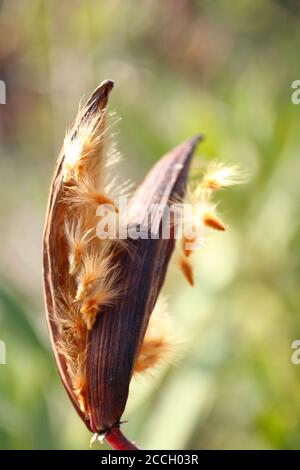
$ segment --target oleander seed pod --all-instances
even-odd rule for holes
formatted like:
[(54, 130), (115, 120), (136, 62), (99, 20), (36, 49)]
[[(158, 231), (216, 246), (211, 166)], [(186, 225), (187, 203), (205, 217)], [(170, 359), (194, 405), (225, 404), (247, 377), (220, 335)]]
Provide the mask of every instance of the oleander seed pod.
[[(127, 232), (132, 227), (138, 227), (149, 236), (132, 239), (128, 243), (120, 238), (103, 240), (97, 237), (96, 226), (99, 219), (97, 208), (109, 205), (117, 216), (119, 211), (118, 204), (114, 195), (126, 193), (126, 185), (113, 187), (114, 179), (105, 177), (112, 158), (106, 147), (107, 129), (106, 124), (108, 95), (114, 83), (107, 79), (96, 89), (87, 102), (80, 110), (71, 128), (67, 133), (57, 164), (50, 191), (43, 242), (44, 287), (47, 318), (53, 351), (61, 380), (77, 412), (91, 432), (104, 435), (115, 449), (136, 449), (120, 432), (120, 422), (127, 401), (130, 381), (135, 371), (139, 373), (159, 362), (172, 348), (172, 337), (168, 335), (166, 322), (159, 323), (159, 315), (155, 315), (150, 319), (165, 277), (169, 261), (175, 246), (174, 234), (166, 238), (161, 236), (163, 211), (151, 212), (151, 223), (148, 216), (151, 208), (168, 207), (173, 200), (193, 204), (192, 227), (202, 224), (224, 231), (224, 224), (214, 213), (214, 206), (210, 203), (211, 195), (215, 190), (238, 182), (235, 171), (216, 165), (208, 170), (201, 183), (186, 192), (187, 176), (194, 148), (201, 137), (197, 136), (183, 143), (160, 159), (152, 169), (130, 199), (126, 223)], [(194, 282), (190, 258), (191, 250), (182, 245), (179, 260), (180, 268), (190, 284)], [(203, 207), (199, 212), (195, 205), (200, 201)], [(143, 211), (137, 211), (136, 206), (142, 207)]]

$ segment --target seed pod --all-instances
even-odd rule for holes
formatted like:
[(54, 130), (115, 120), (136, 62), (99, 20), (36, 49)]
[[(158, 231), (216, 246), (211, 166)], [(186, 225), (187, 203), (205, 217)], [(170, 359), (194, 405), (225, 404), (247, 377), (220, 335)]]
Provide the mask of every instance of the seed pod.
[(107, 101), (114, 82), (106, 80), (95, 91), (79, 113), (67, 134), (57, 164), (50, 192), (43, 243), (44, 285), (47, 318), (53, 351), (61, 380), (78, 414), (91, 432), (104, 435), (115, 449), (136, 449), (120, 432), (120, 421), (127, 401), (130, 382), (134, 372), (140, 372), (160, 361), (171, 348), (170, 335), (158, 327), (159, 317), (150, 321), (175, 245), (176, 223), (172, 216), (169, 222), (169, 237), (165, 232), (165, 214), (172, 203), (177, 200), (181, 208), (188, 203), (192, 210), (181, 215), (183, 221), (188, 223), (188, 232), (183, 234), (178, 265), (190, 286), (194, 285), (193, 269), (190, 256), (202, 240), (202, 226), (224, 231), (225, 226), (215, 213), (215, 206), (210, 199), (216, 190), (241, 182), (237, 168), (214, 163), (210, 165), (201, 182), (186, 191), (186, 182), (192, 154), (200, 136), (195, 137), (178, 146), (159, 160), (130, 199), (126, 219), (122, 222), (130, 241), (122, 240), (122, 223), (113, 239), (98, 237), (97, 222), (105, 220), (101, 209), (107, 210), (113, 219), (121, 221), (121, 214), (114, 196), (116, 188), (121, 196), (126, 190), (126, 185), (114, 188), (115, 179), (111, 178), (106, 185), (105, 170), (111, 163), (107, 156), (104, 139), (106, 133)]
[[(128, 229), (138, 226), (147, 237), (132, 240), (129, 247), (122, 243), (98, 240), (95, 234), (96, 205), (111, 204), (116, 214), (119, 209), (105, 189), (103, 179), (105, 163), (103, 146), (107, 98), (113, 86), (112, 81), (106, 80), (95, 91), (79, 113), (65, 140), (64, 146), (58, 159), (50, 192), (44, 236), (44, 288), (48, 323), (53, 351), (61, 380), (77, 412), (90, 430), (98, 434), (105, 433), (113, 440), (127, 401), (129, 386), (150, 318), (165, 277), (168, 265), (175, 243), (174, 237), (162, 238), (161, 233), (164, 209), (175, 199), (183, 199), (190, 160), (199, 136), (185, 142), (163, 157), (153, 168), (130, 200), (128, 212)], [(155, 204), (157, 208), (149, 222), (149, 210)], [(136, 210), (137, 206), (143, 207), (142, 213)]]

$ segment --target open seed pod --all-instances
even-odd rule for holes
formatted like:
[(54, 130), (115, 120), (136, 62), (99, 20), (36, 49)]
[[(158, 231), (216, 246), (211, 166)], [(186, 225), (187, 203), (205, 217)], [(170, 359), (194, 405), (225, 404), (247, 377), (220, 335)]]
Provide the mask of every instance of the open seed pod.
[[(125, 224), (127, 233), (137, 226), (142, 235), (126, 241), (119, 236), (114, 239), (101, 239), (97, 236), (96, 227), (100, 218), (98, 208), (109, 206), (111, 213), (118, 217), (119, 207), (113, 195), (117, 192), (110, 181), (108, 186), (105, 181), (106, 168), (110, 162), (105, 149), (107, 103), (108, 95), (114, 83), (106, 79), (95, 91), (79, 113), (67, 134), (57, 164), (50, 192), (44, 236), (44, 283), (47, 317), (53, 351), (61, 380), (76, 410), (86, 425), (92, 432), (104, 435), (114, 448), (131, 449), (136, 448), (119, 432), (120, 422), (127, 400), (130, 382), (134, 372), (155, 363), (156, 358), (165, 347), (163, 338), (149, 340), (146, 330), (158, 296), (164, 281), (169, 261), (175, 246), (174, 231), (170, 231), (170, 237), (163, 237), (161, 232), (164, 210), (173, 201), (184, 201), (187, 177), (192, 153), (200, 137), (196, 136), (180, 145), (159, 160), (130, 199)], [(212, 191), (235, 182), (231, 173), (227, 174), (222, 166), (210, 171), (194, 191), (187, 194), (193, 204), (199, 199), (205, 207)], [(205, 225), (224, 230), (224, 225), (210, 210), (193, 211), (193, 227), (202, 221)], [(183, 247), (179, 260), (180, 267), (188, 282), (193, 285), (192, 266), (189, 258), (191, 250)]]

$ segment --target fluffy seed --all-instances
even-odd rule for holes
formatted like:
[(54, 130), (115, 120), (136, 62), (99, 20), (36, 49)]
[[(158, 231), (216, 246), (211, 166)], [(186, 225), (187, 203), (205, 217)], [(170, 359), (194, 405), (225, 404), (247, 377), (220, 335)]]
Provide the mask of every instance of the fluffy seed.
[(225, 231), (225, 226), (221, 219), (217, 217), (214, 213), (209, 211), (205, 211), (204, 214), (204, 224), (208, 227), (221, 231)]
[(82, 208), (90, 206), (95, 209), (100, 205), (104, 205), (103, 204), (111, 206), (117, 212), (119, 212), (113, 201), (105, 194), (97, 189), (97, 188), (91, 180), (85, 177), (77, 182), (73, 185), (66, 188), (66, 193), (64, 197), (64, 201), (68, 204), (71, 204), (73, 208)]
[(98, 282), (110, 273), (111, 267), (111, 257), (109, 256), (104, 257), (102, 254), (91, 252), (85, 255), (82, 261), (82, 266), (78, 274), (77, 279), (77, 290), (75, 300), (82, 300), (86, 296), (90, 295), (91, 291), (95, 288), (96, 283)]
[(103, 163), (101, 158), (99, 158), (99, 152), (102, 145), (103, 137), (104, 114), (103, 112), (91, 118), (87, 117), (80, 123), (85, 112), (84, 108), (79, 114), (77, 119), (79, 126), (75, 137), (71, 137), (71, 132), (68, 132), (64, 141), (64, 149), (63, 178), (64, 182), (68, 182), (72, 180), (78, 181), (82, 177), (87, 175), (95, 181), (101, 176), (101, 174)]
[(115, 283), (114, 279), (104, 282), (100, 282), (93, 294), (85, 298), (84, 299), (80, 310), (83, 319), (85, 323), (88, 330), (91, 330), (95, 322), (97, 316), (101, 311), (101, 307), (109, 305), (113, 302), (118, 295), (119, 290), (112, 287)]
[(178, 261), (179, 267), (181, 271), (188, 283), (192, 286), (194, 286), (194, 280), (193, 273), (193, 269), (191, 264), (187, 258), (181, 255)]
[(176, 349), (178, 341), (172, 331), (172, 325), (167, 310), (167, 304), (165, 300), (159, 298), (150, 319), (146, 333), (136, 362), (134, 368), (134, 373), (142, 373), (158, 365), (166, 360)]
[[(202, 239), (204, 226), (212, 228), (221, 231), (225, 231), (225, 226), (222, 220), (216, 214), (216, 204), (212, 203), (211, 198), (212, 192), (219, 189), (245, 181), (246, 175), (241, 173), (237, 166), (227, 167), (220, 163), (211, 163), (208, 168), (201, 182), (194, 188), (188, 188), (183, 202), (179, 202), (182, 206), (183, 220), (185, 232), (181, 242), (181, 248), (183, 255), (180, 256), (178, 263), (181, 270), (190, 285), (194, 285), (192, 265), (187, 259), (193, 252), (198, 242), (198, 247)], [(191, 236), (187, 237), (187, 232), (191, 231)], [(188, 212), (184, 209), (185, 205), (189, 208)], [(189, 245), (195, 245), (191, 249)]]
[(71, 368), (68, 365), (68, 371), (71, 379), (75, 395), (76, 395), (80, 408), (85, 414), (87, 413), (86, 398), (86, 349), (80, 354), (78, 355), (77, 360), (76, 367)]
[(78, 222), (73, 221), (71, 222), (67, 219), (65, 223), (64, 229), (66, 238), (69, 246), (69, 274), (74, 275), (77, 271), (81, 262), (84, 252), (86, 248), (95, 236), (95, 228), (90, 228), (85, 230), (83, 227), (83, 222), (80, 218)]
[(226, 166), (221, 163), (212, 162), (208, 167), (200, 184), (200, 189), (216, 190), (241, 183), (245, 181), (245, 175), (242, 174), (238, 166)]

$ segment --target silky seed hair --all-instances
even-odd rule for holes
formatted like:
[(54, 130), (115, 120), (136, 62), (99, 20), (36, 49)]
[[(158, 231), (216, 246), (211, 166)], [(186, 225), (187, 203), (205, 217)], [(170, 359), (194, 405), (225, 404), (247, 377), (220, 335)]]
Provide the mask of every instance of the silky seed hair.
[(64, 231), (68, 246), (69, 252), (68, 261), (69, 259), (69, 274), (73, 275), (77, 272), (82, 261), (83, 254), (86, 250), (88, 245), (95, 239), (95, 227), (85, 228), (81, 217), (77, 222), (71, 222), (67, 219), (65, 220), (64, 225)]
[[(190, 248), (191, 244), (197, 244), (202, 246), (204, 242), (204, 227), (211, 228), (220, 231), (225, 231), (226, 227), (216, 211), (217, 205), (213, 200), (213, 196), (215, 192), (230, 186), (243, 183), (250, 177), (237, 166), (227, 166), (222, 163), (215, 162), (211, 162), (208, 166), (201, 180), (188, 187), (182, 204), (189, 204), (192, 208), (191, 215), (189, 220), (183, 220), (184, 226), (188, 225), (193, 231), (188, 238), (184, 235), (179, 245), (180, 249), (177, 258), (177, 262), (180, 270), (187, 281), (192, 287), (194, 284), (194, 279), (192, 263), (189, 258), (194, 250)], [(197, 237), (195, 234), (202, 234)]]
[(104, 257), (104, 254), (100, 252), (96, 252), (90, 249), (90, 251), (86, 251), (83, 255), (80, 269), (76, 277), (76, 281), (77, 287), (75, 299), (76, 301), (80, 301), (85, 297), (89, 296), (94, 289), (98, 286), (100, 281), (106, 278), (110, 273), (112, 269), (112, 259), (111, 255)]
[[(194, 230), (198, 226), (208, 227), (221, 231), (225, 231), (225, 226), (223, 222), (216, 213), (217, 204), (212, 201), (213, 192), (235, 184), (239, 184), (244, 181), (244, 177), (237, 167), (228, 167), (222, 164), (213, 162), (208, 167), (201, 180), (192, 187), (188, 187), (183, 201), (174, 200), (173, 203), (179, 204), (180, 213), (184, 218), (184, 204), (190, 204), (192, 209), (191, 213), (192, 220), (183, 220), (184, 223), (189, 222)], [(146, 333), (137, 358), (134, 369), (134, 373), (144, 373), (155, 367), (164, 361), (169, 359), (178, 345), (178, 340), (175, 335), (169, 318), (166, 299), (159, 297), (154, 310), (151, 315)], [(178, 264), (181, 271), (190, 286), (194, 286), (194, 278), (192, 262), (189, 258), (193, 251), (185, 246), (191, 243), (199, 243), (203, 244), (203, 240), (197, 240), (195, 236), (188, 239), (183, 238), (179, 244), (179, 251)]]
[(167, 299), (161, 295), (158, 299), (150, 318), (147, 330), (134, 367), (134, 372), (138, 374), (146, 372), (162, 363), (175, 357), (175, 353), (180, 342), (173, 325), (169, 313)]
[(89, 208), (95, 211), (98, 206), (103, 204), (113, 206), (117, 213), (118, 210), (111, 198), (106, 194), (105, 189), (102, 191), (99, 190), (96, 183), (90, 178), (86, 175), (84, 176), (81, 174), (80, 178), (71, 186), (69, 186), (64, 197), (65, 202), (69, 204), (74, 208)]
[(59, 353), (64, 356), (67, 366), (67, 370), (75, 395), (83, 412), (86, 410), (85, 401), (85, 365), (86, 359), (87, 331), (86, 326), (81, 314), (79, 304), (74, 302), (72, 287), (69, 283), (68, 289), (60, 295), (57, 308), (55, 311), (53, 320), (55, 321), (59, 332), (59, 340), (57, 344), (57, 348)]

